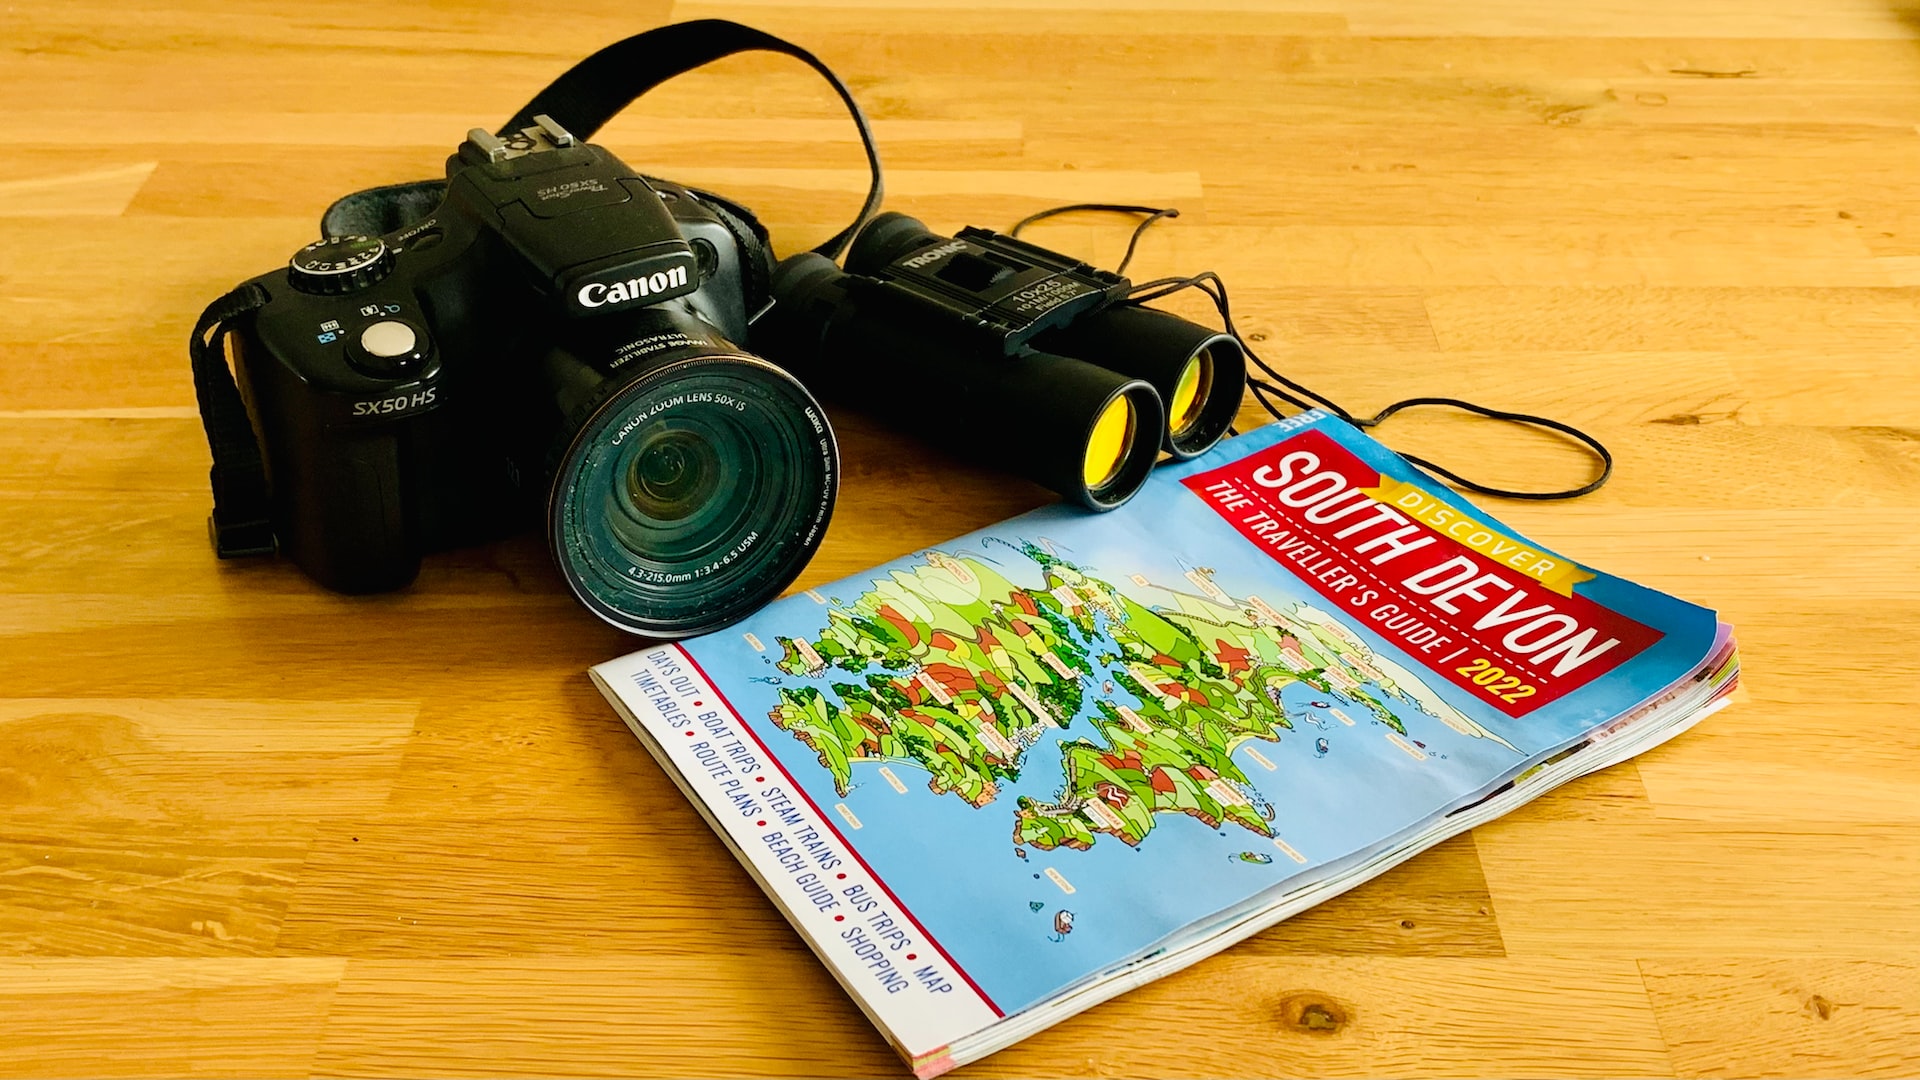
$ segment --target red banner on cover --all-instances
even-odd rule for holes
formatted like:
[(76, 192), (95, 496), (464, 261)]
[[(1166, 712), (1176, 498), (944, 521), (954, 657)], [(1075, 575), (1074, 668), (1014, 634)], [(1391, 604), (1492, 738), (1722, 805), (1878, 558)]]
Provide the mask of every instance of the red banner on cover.
[(1384, 477), (1323, 432), (1310, 430), (1183, 483), (1245, 536), (1344, 613), (1344, 618), (1382, 636), (1423, 666), (1515, 718), (1593, 681), (1659, 641), (1662, 634), (1574, 592), (1574, 585), (1593, 575), (1472, 514), (1435, 499), (1418, 486)]

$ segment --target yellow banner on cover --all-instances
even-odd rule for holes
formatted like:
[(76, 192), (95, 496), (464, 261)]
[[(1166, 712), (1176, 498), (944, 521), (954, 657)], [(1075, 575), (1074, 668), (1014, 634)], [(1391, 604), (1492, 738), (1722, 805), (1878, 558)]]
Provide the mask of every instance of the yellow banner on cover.
[(1432, 496), (1416, 484), (1383, 476), (1378, 486), (1363, 491), (1375, 501), (1388, 506), (1467, 547), (1495, 563), (1534, 580), (1559, 595), (1572, 596), (1574, 587), (1597, 576), (1558, 556), (1544, 552)]

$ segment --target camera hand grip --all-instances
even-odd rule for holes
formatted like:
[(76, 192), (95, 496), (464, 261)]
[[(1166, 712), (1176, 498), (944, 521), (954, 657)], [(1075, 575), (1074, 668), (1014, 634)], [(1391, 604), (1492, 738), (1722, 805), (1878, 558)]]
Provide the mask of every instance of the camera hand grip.
[(378, 592), (404, 587), (417, 575), (422, 547), (410, 533), (403, 497), (399, 437), (385, 432), (328, 447), (325, 455), (297, 454), (293, 463), (302, 473), (294, 484), (276, 484), (280, 493), (299, 493), (300, 506), (286, 508), (280, 519), (288, 523), (288, 534), (280, 537), (282, 549), (302, 570), (327, 588), (350, 594)]

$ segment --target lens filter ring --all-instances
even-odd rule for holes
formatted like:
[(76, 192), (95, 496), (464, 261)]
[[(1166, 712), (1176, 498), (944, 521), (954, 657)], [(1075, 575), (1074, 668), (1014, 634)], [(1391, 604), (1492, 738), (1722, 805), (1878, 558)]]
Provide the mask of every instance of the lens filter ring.
[(1148, 477), (1159, 453), (1158, 433), (1164, 425), (1164, 406), (1154, 389), (1142, 380), (1130, 380), (1122, 384), (1095, 414), (1080, 444), (1084, 447), (1081, 467), (1082, 491), (1080, 501), (1090, 509), (1110, 510), (1131, 499)]
[(1166, 448), (1176, 460), (1186, 460), (1211, 448), (1225, 434), (1237, 415), (1244, 393), (1246, 364), (1243, 349), (1230, 335), (1214, 334), (1194, 349), (1176, 378), (1167, 403), (1169, 416)]
[(567, 426), (548, 501), (549, 540), (564, 577), (581, 602), (609, 623), (635, 633), (668, 638), (704, 633), (736, 621), (774, 598), (800, 573), (825, 533), (838, 485), (837, 448), (822, 411), (803, 387), (780, 369), (753, 356), (704, 354), (652, 366), (628, 379), (611, 378)]

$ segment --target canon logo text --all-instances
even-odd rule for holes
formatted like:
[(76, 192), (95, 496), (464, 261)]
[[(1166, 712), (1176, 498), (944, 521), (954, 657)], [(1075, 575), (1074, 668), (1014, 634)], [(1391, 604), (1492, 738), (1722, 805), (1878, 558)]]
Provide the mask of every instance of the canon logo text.
[(612, 283), (591, 282), (581, 287), (576, 294), (577, 301), (584, 307), (593, 308), (622, 303), (686, 286), (689, 281), (688, 268), (682, 264), (665, 271), (658, 271), (649, 275)]

